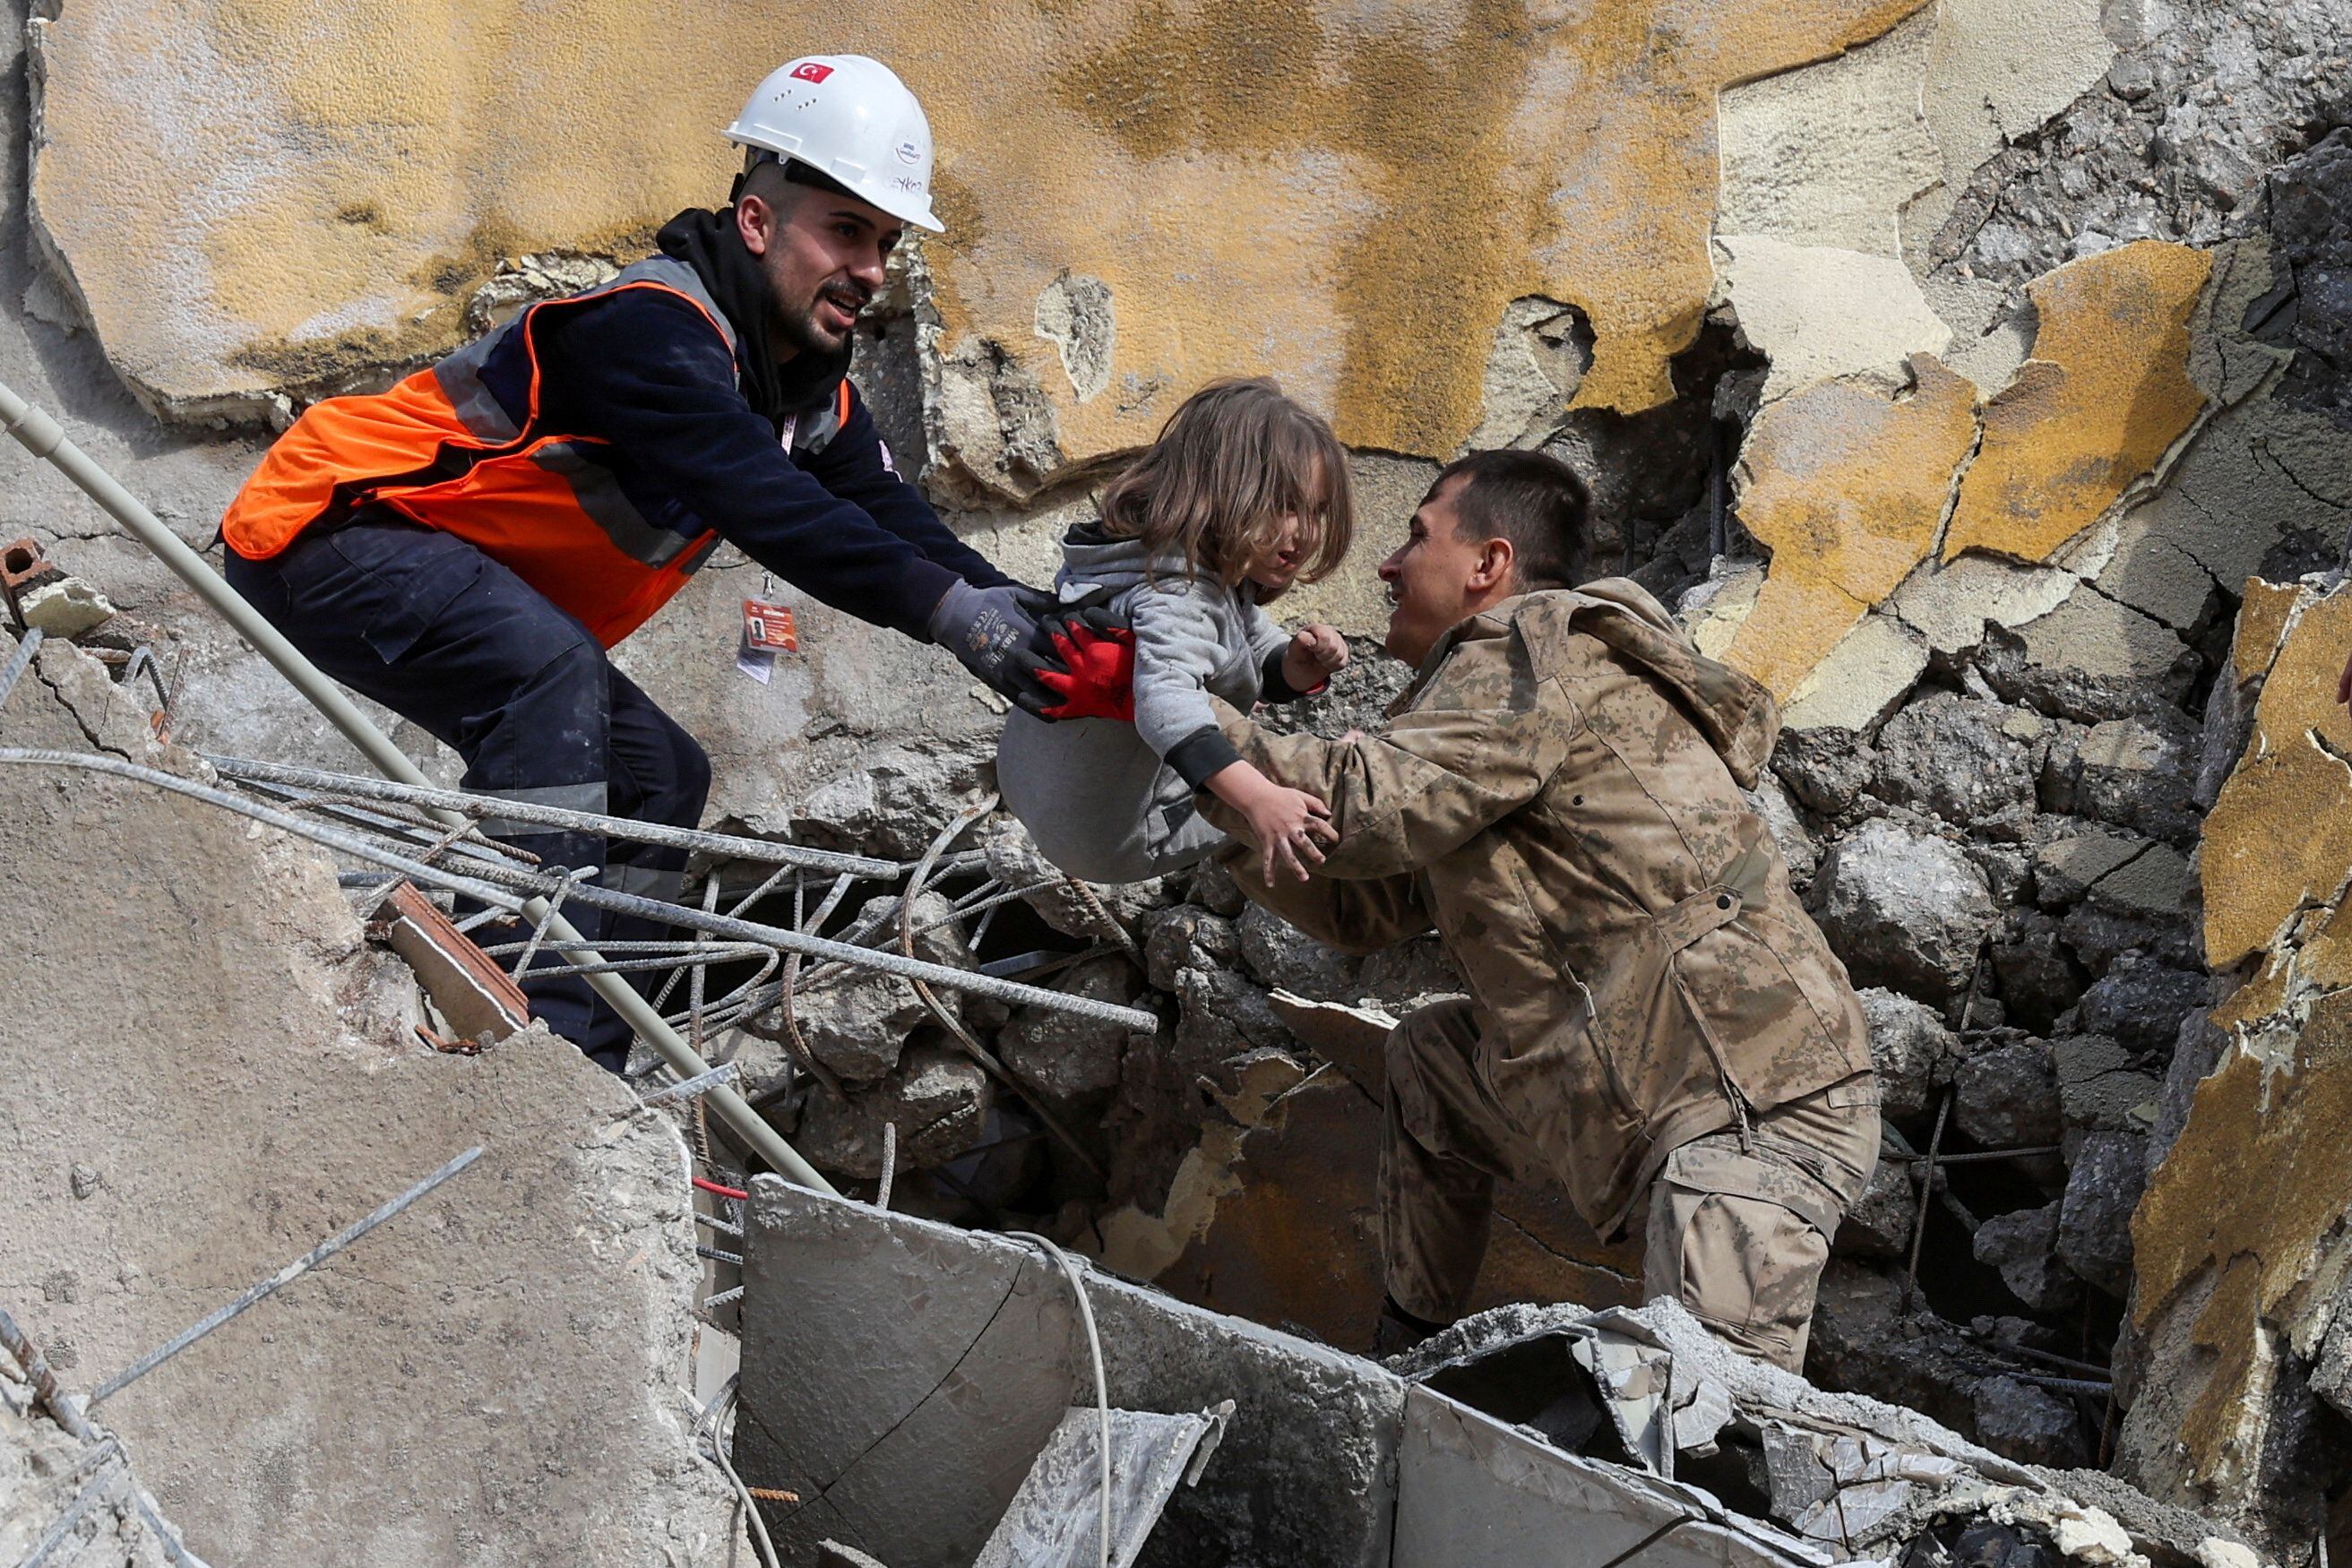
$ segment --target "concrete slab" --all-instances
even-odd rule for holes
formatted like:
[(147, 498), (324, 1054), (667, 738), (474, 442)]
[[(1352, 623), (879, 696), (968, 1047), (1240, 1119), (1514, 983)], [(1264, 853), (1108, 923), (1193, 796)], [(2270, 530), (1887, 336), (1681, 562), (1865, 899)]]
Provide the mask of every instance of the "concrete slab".
[[(1036, 1249), (1005, 1237), (958, 1229), (760, 1179), (754, 1183), (746, 1253), (744, 1375), (737, 1462), (751, 1485), (818, 1488), (793, 1512), (771, 1514), (795, 1540), (833, 1536), (900, 1568), (971, 1561), (1083, 1384), (1091, 1384), (1069, 1281)], [(1098, 1328), (1111, 1402), (1124, 1410), (1187, 1414), (1234, 1400), (1226, 1435), (1195, 1488), (1177, 1491), (1141, 1559), (1145, 1564), (1261, 1563), (1371, 1568), (1387, 1563), (1403, 1384), (1379, 1366), (1292, 1336), (1173, 1301), (1149, 1289), (1088, 1269), (1085, 1280)], [(897, 1439), (918, 1429), (961, 1436), (924, 1445)]]

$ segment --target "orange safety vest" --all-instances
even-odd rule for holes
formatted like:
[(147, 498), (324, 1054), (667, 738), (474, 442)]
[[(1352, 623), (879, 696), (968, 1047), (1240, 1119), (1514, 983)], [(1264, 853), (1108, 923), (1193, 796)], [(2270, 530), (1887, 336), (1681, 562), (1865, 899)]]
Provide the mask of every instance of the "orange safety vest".
[[(694, 303), (734, 353), (737, 335), (692, 267), (665, 255), (631, 265), (609, 282), (567, 298), (533, 304), (485, 336), (381, 394), (331, 398), (312, 405), (276, 442), (231, 504), (221, 529), (226, 546), (248, 560), (266, 560), (284, 551), (313, 522), (372, 503), (467, 540), (583, 623), (608, 648), (625, 637), (685, 585), (719, 542), (714, 529), (690, 536), (646, 520), (593, 452), (606, 442), (543, 426), (540, 414), (541, 368), (531, 324), (540, 314), (626, 289), (658, 289)], [(483, 370), (514, 332), (529, 360), (528, 416), (520, 427), (485, 384)], [(795, 457), (819, 452), (849, 418), (851, 390), (845, 379), (823, 411), (788, 423), (782, 440)]]

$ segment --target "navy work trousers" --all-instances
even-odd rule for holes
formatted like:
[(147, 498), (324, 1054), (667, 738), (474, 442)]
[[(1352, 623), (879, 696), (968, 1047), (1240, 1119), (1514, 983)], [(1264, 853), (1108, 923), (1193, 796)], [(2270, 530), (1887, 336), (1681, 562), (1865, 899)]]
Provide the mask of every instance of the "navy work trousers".
[[(474, 793), (685, 827), (698, 827), (709, 784), (709, 763), (698, 743), (613, 665), (597, 641), (579, 622), (467, 542), (377, 509), (364, 509), (342, 525), (308, 529), (281, 554), (261, 563), (227, 553), (226, 576), (238, 592), (329, 676), (399, 713), (457, 752), (467, 764), (462, 786)], [(615, 889), (675, 900), (686, 864), (686, 851), (493, 818), (483, 824), (488, 836)], [(580, 977), (536, 974), (564, 958), (542, 954), (522, 983), (536, 1016), (611, 1071), (625, 1065), (632, 1032)], [(569, 904), (562, 912), (593, 942), (656, 940), (673, 932), (667, 925)]]

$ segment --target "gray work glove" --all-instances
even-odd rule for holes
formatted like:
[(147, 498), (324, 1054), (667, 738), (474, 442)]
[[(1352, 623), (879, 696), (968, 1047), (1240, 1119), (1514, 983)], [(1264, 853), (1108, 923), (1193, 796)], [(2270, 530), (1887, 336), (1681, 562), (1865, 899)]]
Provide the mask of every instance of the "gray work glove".
[(981, 588), (960, 580), (950, 587), (931, 614), (929, 629), (933, 640), (951, 652), (967, 669), (994, 691), (1033, 714), (1059, 699), (1037, 682), (1037, 675), (1050, 661), (1037, 617), (1053, 605), (1050, 596), (1018, 584)]

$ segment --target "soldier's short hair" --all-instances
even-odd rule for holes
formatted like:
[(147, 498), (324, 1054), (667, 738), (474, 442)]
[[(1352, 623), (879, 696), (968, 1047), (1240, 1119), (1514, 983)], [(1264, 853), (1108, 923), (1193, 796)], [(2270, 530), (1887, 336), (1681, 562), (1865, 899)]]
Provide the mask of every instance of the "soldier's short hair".
[(1506, 448), (1473, 452), (1442, 468), (1424, 500), (1434, 497), (1451, 479), (1463, 479), (1453, 497), (1459, 539), (1503, 538), (1510, 541), (1518, 585), (1525, 589), (1572, 587), (1589, 579), (1591, 554), (1590, 488), (1567, 463), (1541, 452)]

